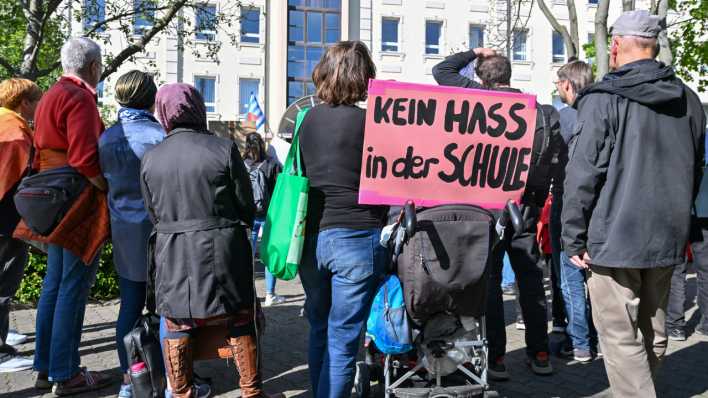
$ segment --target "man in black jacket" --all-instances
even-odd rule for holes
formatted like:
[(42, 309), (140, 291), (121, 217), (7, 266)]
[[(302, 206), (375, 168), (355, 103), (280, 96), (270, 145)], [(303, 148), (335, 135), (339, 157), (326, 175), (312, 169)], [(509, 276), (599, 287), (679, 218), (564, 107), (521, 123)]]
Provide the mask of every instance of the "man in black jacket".
[(632, 11), (621, 15), (611, 29), (612, 40), (610, 65), (613, 71), (581, 93), (575, 104), (578, 110), (577, 137), (572, 140), (564, 192), (563, 225), (563, 244), (568, 255), (577, 266), (590, 269), (588, 282), (593, 312), (612, 392), (617, 397), (655, 397), (653, 376), (666, 350), (665, 313), (673, 267), (684, 262), (690, 224), (692, 204), (698, 189), (703, 169), (705, 118), (698, 97), (675, 76), (673, 69), (653, 60), (658, 51), (656, 38), (663, 27), (663, 21), (645, 11)]
[[(551, 177), (550, 159), (557, 155), (562, 143), (558, 114), (552, 106), (538, 105), (531, 168), (522, 200), (525, 229), (513, 237), (509, 236), (503, 242), (495, 247), (489, 278), (486, 318), (489, 344), (489, 377), (496, 380), (505, 380), (509, 378), (504, 362), (506, 339), (501, 281), (504, 252), (508, 254), (517, 279), (521, 309), (525, 324), (528, 363), (535, 374), (547, 375), (553, 372), (548, 356), (548, 340), (547, 313), (542, 271), (537, 265), (540, 256), (536, 235), (536, 227), (540, 212), (549, 192)], [(437, 82), (442, 85), (512, 92), (522, 92), (510, 87), (511, 67), (509, 60), (490, 49), (478, 48), (451, 55), (433, 68), (433, 74)], [(479, 57), (475, 71), (482, 80), (482, 85), (460, 74), (460, 70)], [(548, 162), (538, 159), (536, 152), (542, 145), (545, 136), (549, 137), (549, 150), (545, 149), (541, 158), (548, 158)]]

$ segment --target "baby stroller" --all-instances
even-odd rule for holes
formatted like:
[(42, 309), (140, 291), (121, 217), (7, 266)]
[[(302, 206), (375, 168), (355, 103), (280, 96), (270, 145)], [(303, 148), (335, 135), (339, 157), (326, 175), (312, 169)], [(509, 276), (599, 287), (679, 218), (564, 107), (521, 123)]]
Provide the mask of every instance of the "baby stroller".
[(515, 202), (509, 201), (495, 227), (493, 214), (486, 210), (472, 205), (446, 205), (416, 211), (412, 203), (406, 204), (396, 223), (388, 228), (393, 230), (388, 245), (393, 251), (391, 272), (397, 274), (403, 289), (405, 307), (411, 327), (412, 351), (400, 354), (385, 354), (377, 349), (375, 342), (367, 338), (365, 344), (365, 360), (356, 364), (355, 386), (359, 397), (379, 396), (408, 398), (497, 396), (495, 392), (489, 390), (487, 379), (488, 358), (485, 321), (487, 267), (491, 260), (491, 249), (503, 236), (507, 224), (519, 232), (522, 228), (521, 214)]

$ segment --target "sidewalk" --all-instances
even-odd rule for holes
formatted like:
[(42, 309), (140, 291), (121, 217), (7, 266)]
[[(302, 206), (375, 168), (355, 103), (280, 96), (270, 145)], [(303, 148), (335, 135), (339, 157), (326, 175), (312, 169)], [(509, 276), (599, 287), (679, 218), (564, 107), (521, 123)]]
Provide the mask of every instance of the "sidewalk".
[[(307, 364), (307, 321), (299, 316), (304, 297), (299, 280), (278, 283), (277, 292), (287, 298), (286, 304), (265, 308), (267, 328), (264, 340), (264, 368), (267, 391), (284, 391), (288, 397), (309, 397)], [(524, 363), (523, 331), (514, 329), (513, 301), (505, 295), (508, 341), (507, 365), (513, 380), (492, 386), (504, 397), (610, 397), (603, 362), (599, 360), (583, 365), (574, 362), (553, 358), (552, 362), (556, 373), (549, 377), (534, 376)], [(668, 355), (658, 382), (661, 397), (708, 397), (708, 339), (693, 335), (685, 342), (670, 342)], [(87, 307), (81, 350), (83, 365), (92, 370), (107, 371), (115, 377), (115, 384), (103, 390), (79, 397), (116, 397), (120, 375), (115, 349), (114, 330), (118, 309), (117, 302), (102, 305), (92, 304)], [(233, 363), (217, 360), (200, 363), (195, 367), (198, 374), (213, 378), (216, 397), (239, 397), (236, 372)], [(41, 394), (33, 389), (34, 375), (31, 371), (9, 374), (0, 374), (0, 397), (16, 398), (33, 397), (52, 397), (51, 393)], [(33, 337), (36, 310), (23, 309), (11, 312), (11, 326)], [(19, 349), (25, 355), (32, 355), (34, 347), (33, 338)], [(261, 277), (256, 283), (259, 293), (263, 294), (263, 281)], [(695, 278), (689, 284), (695, 292)], [(695, 308), (687, 316), (694, 314)]]

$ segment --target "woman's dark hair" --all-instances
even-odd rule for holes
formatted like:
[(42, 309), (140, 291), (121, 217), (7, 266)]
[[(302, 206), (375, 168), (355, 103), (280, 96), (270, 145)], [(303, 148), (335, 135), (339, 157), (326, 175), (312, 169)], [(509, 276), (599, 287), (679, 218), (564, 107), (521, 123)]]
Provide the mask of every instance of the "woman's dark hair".
[(250, 159), (255, 162), (260, 162), (264, 161), (267, 157), (265, 147), (265, 143), (263, 139), (260, 134), (256, 133), (249, 133), (246, 137), (246, 141), (244, 155), (243, 157), (246, 159)]
[(326, 103), (334, 105), (352, 105), (367, 98), (368, 80), (376, 77), (376, 68), (373, 62), (369, 51), (365, 44), (359, 41), (341, 41), (329, 47), (313, 71), (312, 78), (316, 87), (316, 96)]
[(115, 99), (121, 106), (136, 109), (149, 109), (154, 105), (157, 88), (151, 75), (142, 71), (132, 70), (121, 76), (116, 80), (115, 93)]

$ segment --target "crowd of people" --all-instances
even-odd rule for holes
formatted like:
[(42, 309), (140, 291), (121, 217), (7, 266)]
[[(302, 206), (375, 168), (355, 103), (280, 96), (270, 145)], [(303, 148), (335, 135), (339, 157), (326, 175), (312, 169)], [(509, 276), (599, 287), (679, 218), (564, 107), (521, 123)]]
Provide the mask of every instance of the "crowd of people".
[[(116, 326), (117, 355), (124, 375), (118, 397), (132, 398), (128, 355), (122, 342), (146, 307), (160, 316), (160, 338), (170, 397), (209, 397), (211, 388), (193, 374), (194, 360), (221, 357), (235, 360), (243, 397), (265, 397), (259, 346), (265, 323), (254, 285), (254, 257), (259, 234), (269, 203), (281, 165), (267, 154), (265, 140), (257, 133), (248, 134), (244, 153), (234, 141), (209, 133), (204, 99), (191, 84), (173, 83), (157, 87), (150, 74), (132, 70), (116, 80), (115, 97), (120, 106), (115, 124), (106, 129), (97, 110), (95, 89), (102, 73), (101, 48), (88, 38), (70, 38), (61, 50), (62, 76), (45, 94), (30, 80), (15, 78), (0, 82), (0, 311), (0, 371), (36, 370), (36, 388), (63, 396), (103, 388), (112, 381), (102, 373), (81, 368), (79, 352), (85, 305), (95, 278), (99, 250), (110, 238), (119, 282), (121, 303)], [(697, 96), (676, 77), (672, 68), (655, 61), (660, 20), (644, 11), (625, 12), (611, 28), (610, 73), (595, 84), (589, 64), (574, 59), (558, 70), (554, 88), (567, 106), (559, 112), (549, 105), (537, 104), (536, 135), (548, 137), (550, 153), (531, 156), (552, 156), (552, 168), (531, 167), (521, 202), (524, 230), (495, 247), (490, 264), (486, 314), (490, 378), (500, 381), (510, 378), (505, 365), (506, 337), (502, 284), (505, 255), (514, 271), (529, 368), (538, 375), (550, 375), (548, 319), (537, 227), (544, 206), (549, 206), (554, 331), (567, 334), (569, 345), (561, 351), (584, 363), (603, 354), (611, 389), (616, 397), (655, 397), (654, 379), (670, 338), (686, 339), (682, 291), (689, 240), (699, 281), (699, 306), (704, 315), (695, 333), (708, 334), (708, 255), (704, 239), (708, 234), (708, 186), (701, 185), (704, 162), (706, 119)], [(308, 362), (313, 396), (342, 398), (350, 395), (359, 343), (374, 294), (386, 273), (387, 251), (379, 242), (389, 208), (358, 204), (366, 111), (357, 104), (366, 100), (369, 80), (376, 77), (376, 68), (366, 45), (350, 40), (329, 46), (312, 73), (320, 103), (308, 112), (299, 127), (302, 168), (310, 183), (305, 244), (299, 271), (306, 295), (305, 314), (310, 324)], [(20, 218), (13, 198), (24, 175), (69, 167), (88, 182), (52, 232), (41, 236)], [(46, 245), (49, 260), (37, 310), (34, 361), (19, 355), (9, 339), (9, 303), (19, 285), (28, 255), (26, 240)], [(448, 56), (432, 70), (439, 85), (512, 92), (510, 60), (492, 49), (478, 48)], [(283, 302), (275, 293), (275, 278), (266, 271), (266, 306)], [(459, 72), (473, 63), (479, 82)]]

